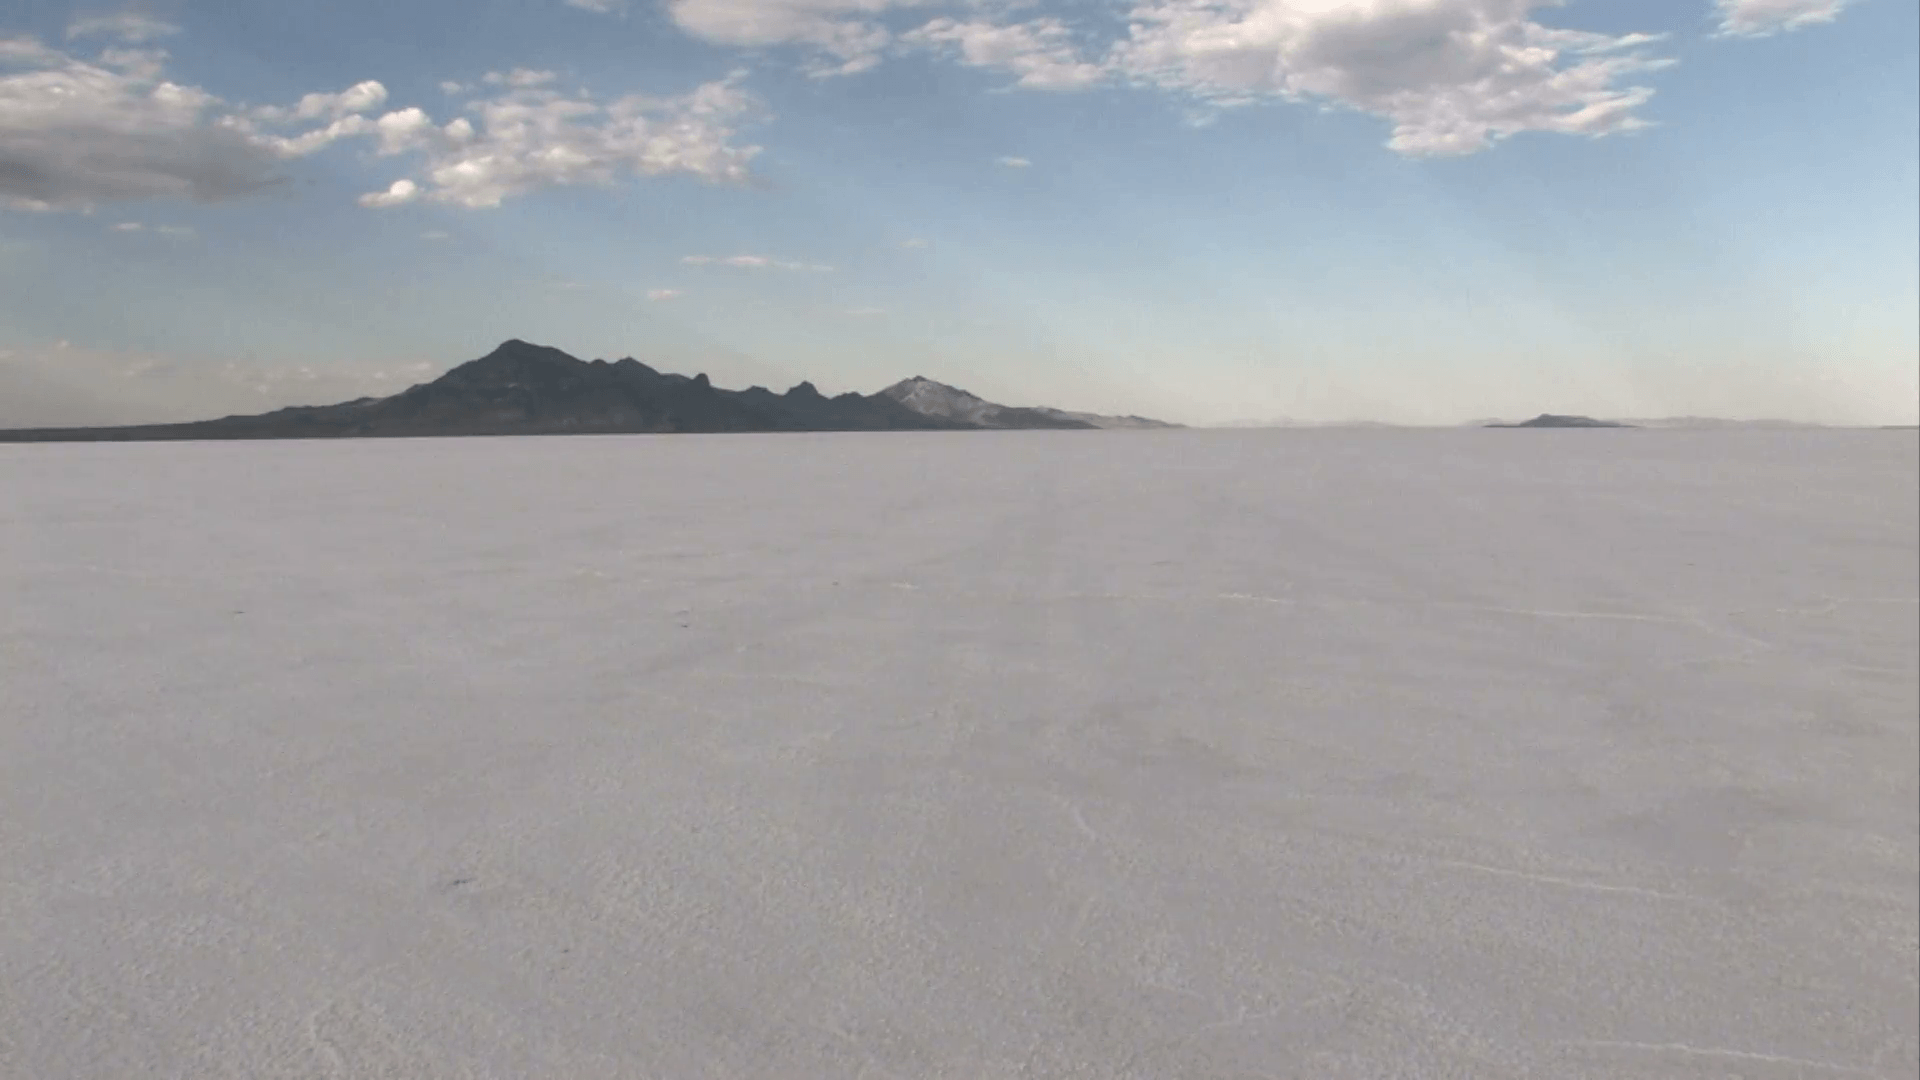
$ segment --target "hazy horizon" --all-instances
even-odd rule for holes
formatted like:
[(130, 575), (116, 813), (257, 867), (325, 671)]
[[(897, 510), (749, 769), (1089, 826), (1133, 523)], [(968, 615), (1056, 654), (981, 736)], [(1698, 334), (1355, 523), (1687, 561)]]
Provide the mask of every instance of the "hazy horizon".
[(1873, 425), (1920, 419), (1920, 11), (1902, 0), (1137, 0), (1113, 5), (1049, 0), (427, 0), (397, 8), (361, 0), (309, 7), (188, 0), (119, 9), (52, 1), (0, 15), (0, 415), (7, 426), (166, 421), (379, 394), (475, 357), (507, 337), (709, 375), (718, 383), (871, 391), (917, 371), (996, 401), (1211, 424), (1255, 416), (1440, 425), (1553, 411), (1612, 416), (1696, 415)]

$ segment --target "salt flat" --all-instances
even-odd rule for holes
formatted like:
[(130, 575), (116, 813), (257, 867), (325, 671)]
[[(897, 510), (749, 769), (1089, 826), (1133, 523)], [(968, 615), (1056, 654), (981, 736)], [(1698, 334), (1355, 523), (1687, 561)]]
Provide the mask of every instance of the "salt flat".
[(686, 436), (0, 447), (0, 1076), (13, 1077), (778, 1078), (1915, 1077), (1920, 831), (1918, 450), (1913, 432), (1468, 431), (1461, 430)]

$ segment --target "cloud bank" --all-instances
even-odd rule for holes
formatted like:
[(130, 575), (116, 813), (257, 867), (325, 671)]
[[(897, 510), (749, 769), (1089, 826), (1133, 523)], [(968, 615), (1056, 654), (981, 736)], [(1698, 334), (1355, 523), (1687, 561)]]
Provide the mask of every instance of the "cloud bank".
[[(1648, 34), (1609, 34), (1552, 27), (1535, 16), (1558, 5), (1551, 0), (1141, 0), (1116, 18), (1093, 16), (1076, 26), (1057, 16), (1013, 19), (977, 2), (962, 16), (932, 13), (921, 0), (672, 0), (667, 10), (681, 29), (708, 42), (745, 47), (791, 46), (803, 51), (814, 74), (841, 75), (866, 71), (888, 56), (924, 52), (1011, 77), (1013, 87), (1071, 91), (1120, 84), (1164, 90), (1212, 109), (1274, 100), (1350, 109), (1380, 117), (1392, 125), (1388, 146), (1412, 156), (1472, 153), (1522, 131), (1602, 137), (1647, 126), (1639, 112), (1654, 92), (1636, 79), (1669, 63), (1647, 51), (1658, 39)], [(1843, 0), (1719, 0), (1751, 21), (1766, 7), (1838, 8)], [(1792, 16), (1802, 20), (1824, 17), (1808, 10)]]
[[(552, 74), (518, 69), (482, 79), (487, 94), (467, 100), (461, 114), (442, 124), (416, 105), (384, 112), (390, 93), (380, 81), (365, 80), (341, 90), (309, 93), (292, 105), (247, 107), (165, 77), (166, 52), (116, 44), (87, 59), (25, 37), (0, 39), (0, 203), (31, 210), (85, 209), (101, 204), (158, 197), (213, 202), (250, 196), (283, 181), (283, 165), (349, 139), (370, 141), (377, 157), (413, 158), (418, 169), (359, 200), (376, 209), (424, 199), (468, 207), (497, 207), (504, 199), (548, 187), (613, 183), (622, 177), (683, 174), (714, 182), (742, 182), (759, 148), (733, 143), (736, 125), (758, 112), (758, 101), (742, 87), (741, 72), (665, 99), (631, 94), (605, 103), (552, 89)], [(122, 43), (159, 36), (161, 24), (132, 17), (80, 21), (69, 31), (72, 37), (116, 36)]]
[[(855, 75), (891, 57), (930, 56), (1006, 77), (1007, 87), (1060, 93), (1126, 85), (1171, 94), (1207, 114), (1264, 101), (1362, 112), (1387, 124), (1386, 146), (1410, 157), (1472, 154), (1524, 132), (1601, 137), (1643, 129), (1653, 91), (1644, 77), (1670, 64), (1656, 35), (1567, 29), (1547, 22), (1556, 0), (1135, 0), (1130, 7), (1039, 15), (1027, 0), (971, 0), (958, 10), (934, 0), (667, 0), (666, 13), (682, 31), (708, 42), (745, 49), (795, 49), (808, 73), (823, 77)], [(0, 38), (0, 204), (53, 211), (152, 197), (214, 202), (250, 196), (283, 181), (283, 165), (349, 139), (371, 144), (375, 157), (407, 161), (407, 170), (358, 200), (372, 210), (425, 201), (482, 209), (537, 190), (678, 174), (720, 184), (745, 181), (760, 147), (738, 143), (738, 127), (765, 113), (738, 71), (677, 96), (599, 98), (558, 89), (554, 72), (517, 68), (441, 87), (459, 102), (454, 115), (437, 119), (419, 106), (390, 109), (388, 88), (376, 79), (307, 94), (291, 105), (245, 106), (165, 76), (169, 54), (154, 45), (180, 28), (149, 15), (125, 13), (77, 18), (65, 29), (68, 43), (101, 42), (97, 55), (83, 56), (24, 37)], [(1759, 37), (1832, 22), (1852, 0), (1710, 0), (1720, 36)], [(622, 0), (565, 0), (572, 7), (607, 15), (623, 11)]]

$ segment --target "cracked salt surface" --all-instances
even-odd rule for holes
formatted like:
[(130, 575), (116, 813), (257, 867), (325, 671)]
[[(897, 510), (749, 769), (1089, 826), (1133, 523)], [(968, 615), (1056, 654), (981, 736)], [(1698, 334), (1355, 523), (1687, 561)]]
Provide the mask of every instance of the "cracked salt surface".
[(0, 1077), (1101, 1077), (1915, 1077), (1918, 721), (1916, 439), (1903, 432), (1171, 432), (10, 445), (0, 460)]

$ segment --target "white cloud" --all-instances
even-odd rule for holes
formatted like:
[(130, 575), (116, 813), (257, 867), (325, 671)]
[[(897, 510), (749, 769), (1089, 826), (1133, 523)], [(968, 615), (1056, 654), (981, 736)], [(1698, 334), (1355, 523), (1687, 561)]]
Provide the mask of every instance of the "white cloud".
[(761, 255), (744, 254), (731, 256), (689, 255), (683, 257), (681, 262), (691, 265), (718, 265), (750, 269), (770, 269), (807, 272), (830, 272), (833, 268), (828, 265), (775, 259)]
[(648, 290), (646, 294), (647, 300), (651, 302), (667, 301), (678, 298), (683, 295), (682, 290), (669, 288), (657, 288)]
[(534, 88), (552, 83), (557, 79), (557, 74), (551, 71), (520, 68), (515, 68), (508, 72), (488, 72), (482, 80), (489, 85), (510, 87), (518, 89)]
[(388, 208), (411, 202), (421, 194), (419, 186), (412, 180), (403, 178), (393, 182), (386, 191), (363, 194), (357, 199), (360, 206), (372, 208)]
[(438, 85), (442, 93), (451, 96), (465, 93), (470, 88), (465, 84), (452, 80), (443, 80)]
[(44, 45), (33, 38), (23, 37), (0, 38), (0, 62), (12, 66), (46, 66), (62, 60), (66, 55)]
[(169, 225), (149, 226), (141, 222), (134, 221), (118, 222), (110, 227), (111, 231), (125, 233), (138, 233), (150, 231), (157, 235), (182, 238), (196, 236), (195, 230), (189, 226)]
[(900, 246), (904, 249), (914, 250), (927, 248), (930, 244), (926, 239), (916, 237), (907, 239), (901, 242)]
[(123, 13), (80, 17), (73, 20), (67, 25), (66, 36), (69, 40), (87, 37), (107, 37), (126, 42), (139, 43), (178, 33), (180, 27), (143, 14), (125, 12)]
[(1033, 163), (1026, 158), (1014, 156), (1004, 156), (996, 159), (997, 163), (1003, 166), (1011, 168), (1022, 169), (1030, 167)]
[(372, 132), (379, 140), (378, 152), (385, 156), (403, 153), (417, 144), (432, 140), (437, 135), (444, 135), (450, 142), (463, 143), (472, 140), (473, 132), (471, 124), (463, 118), (457, 118), (445, 131), (436, 132), (434, 123), (429, 115), (416, 106), (384, 114), (374, 122)]
[(126, 77), (149, 81), (157, 80), (163, 71), (168, 55), (164, 50), (154, 49), (110, 47), (103, 50), (95, 60), (101, 67), (117, 72)]
[(303, 96), (296, 109), (296, 115), (304, 120), (323, 117), (334, 118), (371, 111), (383, 106), (389, 94), (384, 85), (376, 81), (368, 80), (357, 84), (339, 93), (314, 93)]
[(1148, 0), (1132, 9), (1128, 38), (1114, 47), (1108, 64), (1130, 78), (1223, 106), (1273, 98), (1349, 108), (1385, 118), (1393, 125), (1389, 146), (1406, 155), (1470, 154), (1513, 134), (1530, 131), (1599, 136), (1646, 126), (1634, 112), (1652, 96), (1652, 90), (1623, 81), (1666, 64), (1636, 51), (1653, 39), (1646, 35), (1615, 35), (1547, 27), (1531, 17), (1551, 0)]
[[(351, 115), (335, 120), (323, 127), (313, 129), (295, 136), (260, 135), (261, 143), (280, 156), (287, 158), (303, 157), (319, 151), (344, 138), (369, 134), (376, 130), (373, 122), (360, 115)], [(247, 127), (250, 134), (257, 129)]]
[(388, 95), (386, 87), (378, 81), (367, 80), (336, 93), (317, 92), (306, 94), (293, 106), (266, 106), (251, 110), (251, 119), (271, 125), (277, 125), (297, 121), (342, 121), (378, 109), (386, 102)]
[(1065, 23), (1050, 16), (1008, 26), (979, 21), (962, 22), (941, 16), (901, 36), (904, 44), (944, 49), (953, 53), (965, 65), (1005, 71), (1017, 75), (1017, 85), (1034, 89), (1077, 89), (1090, 86), (1108, 77), (1103, 66), (1082, 60)]
[(1730, 36), (1757, 37), (1833, 21), (1853, 0), (1716, 0), (1716, 9), (1720, 17), (1720, 33)]
[(426, 160), (421, 178), (400, 181), (386, 191), (362, 197), (363, 206), (393, 206), (417, 197), (469, 207), (496, 207), (503, 199), (547, 187), (586, 184), (611, 185), (623, 174), (648, 176), (681, 173), (716, 182), (742, 182), (759, 147), (733, 145), (734, 124), (754, 113), (759, 103), (740, 86), (741, 72), (676, 97), (664, 99), (633, 95), (602, 104), (584, 97), (569, 97), (540, 86), (544, 72), (502, 76), (497, 82), (511, 87), (499, 96), (469, 104), (477, 123), (462, 116), (438, 127), (422, 109), (399, 110), (348, 133), (379, 136), (381, 155), (419, 154)]
[(598, 14), (608, 15), (622, 13), (626, 7), (625, 0), (565, 0), (567, 6)]
[(747, 47), (783, 45), (807, 46), (827, 58), (809, 65), (812, 74), (826, 76), (858, 73), (876, 66), (893, 37), (877, 20), (877, 16), (891, 8), (916, 6), (921, 0), (669, 0), (668, 10), (675, 23), (694, 36), (713, 43)]

